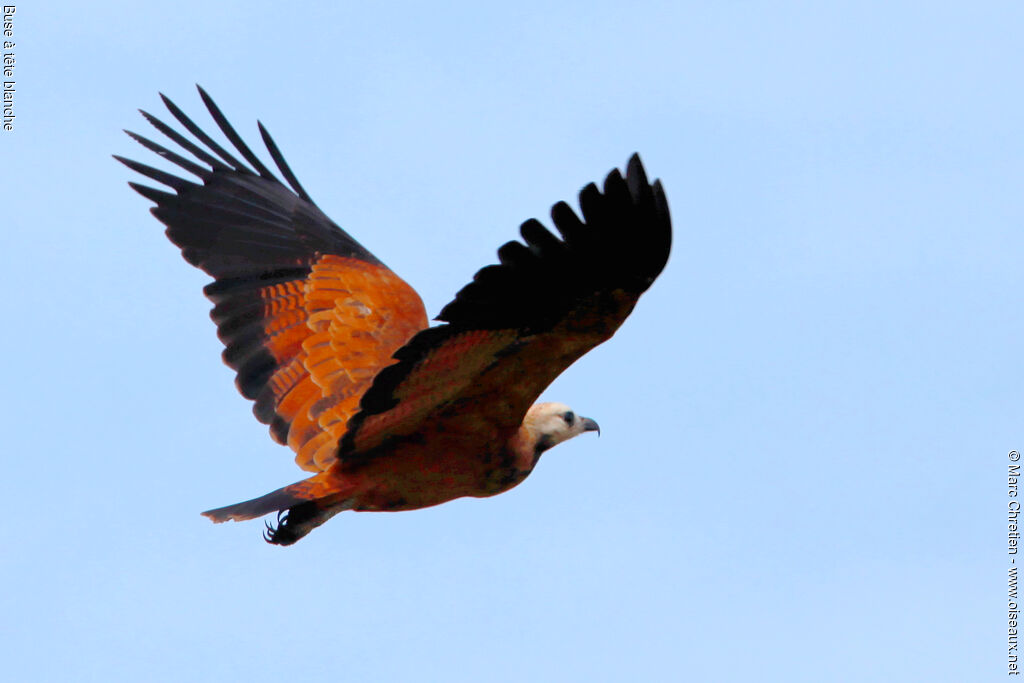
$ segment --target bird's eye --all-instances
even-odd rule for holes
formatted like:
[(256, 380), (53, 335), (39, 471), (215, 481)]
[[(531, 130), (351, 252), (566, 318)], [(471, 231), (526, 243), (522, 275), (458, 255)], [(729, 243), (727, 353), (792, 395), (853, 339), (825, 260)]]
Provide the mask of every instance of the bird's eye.
[(572, 411), (567, 411), (569, 412), (564, 413), (562, 417), (568, 426), (572, 427), (575, 421), (576, 417)]

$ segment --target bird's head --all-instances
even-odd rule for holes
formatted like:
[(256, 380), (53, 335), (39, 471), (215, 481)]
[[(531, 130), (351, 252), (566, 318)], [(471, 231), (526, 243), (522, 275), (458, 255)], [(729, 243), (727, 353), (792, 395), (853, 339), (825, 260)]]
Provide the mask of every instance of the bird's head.
[(556, 445), (587, 431), (597, 431), (600, 435), (600, 429), (597, 421), (577, 415), (568, 405), (555, 402), (536, 403), (528, 410), (523, 423), (529, 433), (534, 440), (534, 452), (538, 455)]

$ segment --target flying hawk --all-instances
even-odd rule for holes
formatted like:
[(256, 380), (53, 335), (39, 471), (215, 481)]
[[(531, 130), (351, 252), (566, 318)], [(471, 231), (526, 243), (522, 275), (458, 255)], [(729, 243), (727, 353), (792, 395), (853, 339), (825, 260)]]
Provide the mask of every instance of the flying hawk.
[(197, 182), (115, 155), (116, 160), (174, 192), (129, 182), (131, 187), (156, 204), (151, 210), (186, 260), (214, 278), (203, 292), (214, 304), (211, 314), (224, 348), (223, 361), (237, 372), (236, 385), (274, 439), (295, 451), (297, 464), (313, 476), (255, 499), (202, 513), (215, 522), (247, 520), (277, 512), (277, 525), (267, 524), (266, 541), (289, 546), (340, 511), (402, 511), (432, 506), (464, 496), (485, 497), (507, 491), (528, 477), (545, 450), (599, 426), (561, 403), (534, 403), (543, 390), (580, 356), (612, 336), (667, 263), (671, 240), (669, 209), (660, 182), (649, 183), (638, 155), (629, 160), (624, 177), (616, 168), (607, 176), (602, 191), (592, 182), (578, 194), (583, 220), (563, 201), (550, 210), (561, 240), (532, 218), (521, 225), (522, 241), (510, 241), (498, 249), (499, 264), (483, 267), (429, 325), (421, 299), (414, 290), (322, 212), (298, 182), (266, 128), (258, 124), (263, 141), (288, 187), (244, 143), (206, 91), (198, 92), (217, 125), (245, 162), (216, 142), (163, 94), (167, 109), (196, 142), (143, 110), (145, 119), (192, 159), (127, 130), (132, 139), (197, 178)]

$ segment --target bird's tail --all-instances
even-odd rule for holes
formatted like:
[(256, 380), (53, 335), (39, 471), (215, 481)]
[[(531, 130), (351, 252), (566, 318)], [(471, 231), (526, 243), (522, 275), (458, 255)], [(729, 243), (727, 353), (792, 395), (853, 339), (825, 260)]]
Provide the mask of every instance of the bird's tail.
[(313, 476), (254, 499), (228, 506), (203, 512), (202, 514), (216, 523), (228, 521), (242, 521), (254, 519), (272, 513), (288, 509), (298, 504), (320, 498), (331, 494), (338, 488), (336, 478), (324, 471)]
[(336, 476), (324, 471), (314, 476), (245, 502), (207, 511), (202, 514), (216, 523), (251, 520), (278, 511), (277, 527), (267, 524), (266, 541), (276, 544), (290, 545), (338, 512), (352, 507), (345, 485)]

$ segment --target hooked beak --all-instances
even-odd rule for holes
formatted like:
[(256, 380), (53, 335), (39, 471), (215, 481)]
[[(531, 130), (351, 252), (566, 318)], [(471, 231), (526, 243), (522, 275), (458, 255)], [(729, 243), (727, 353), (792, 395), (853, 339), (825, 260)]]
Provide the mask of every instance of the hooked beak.
[(588, 418), (582, 418), (583, 432), (592, 431), (596, 431), (600, 437), (600, 428), (598, 424), (595, 420)]

